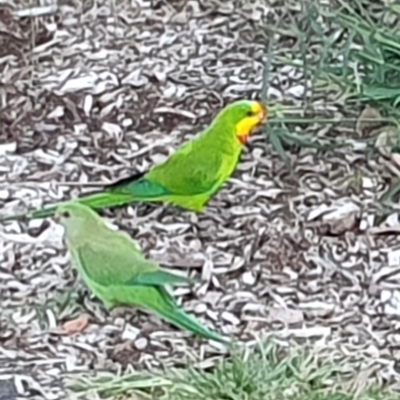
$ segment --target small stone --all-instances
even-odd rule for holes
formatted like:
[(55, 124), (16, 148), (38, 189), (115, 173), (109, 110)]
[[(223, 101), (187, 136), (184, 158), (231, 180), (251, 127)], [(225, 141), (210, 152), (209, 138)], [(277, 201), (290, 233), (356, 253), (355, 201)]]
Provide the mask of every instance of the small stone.
[(74, 132), (76, 135), (80, 135), (84, 134), (87, 129), (87, 124), (81, 123), (79, 124), (75, 124), (74, 127)]
[(395, 310), (396, 314), (400, 314), (400, 292), (396, 290), (392, 293), (392, 295), (390, 301), (390, 303), (393, 309)]
[(400, 262), (400, 250), (393, 250), (388, 253), (388, 265), (391, 266), (398, 266)]
[(5, 190), (0, 190), (0, 199), (2, 200), (6, 200), (8, 199), (10, 195), (9, 191), (4, 189)]
[[(29, 229), (37, 229), (42, 228), (43, 222), (43, 220), (41, 219), (33, 219), (29, 220), (29, 226), (28, 224)], [(50, 224), (47, 224), (47, 228), (49, 225)]]
[(398, 215), (397, 213), (393, 213), (388, 216), (385, 221), (386, 225), (390, 227), (396, 227), (400, 224), (399, 220)]
[(253, 271), (246, 271), (242, 276), (243, 283), (247, 285), (252, 286), (255, 284), (256, 280), (256, 278), (252, 272)]
[(64, 116), (64, 107), (62, 106), (57, 106), (54, 110), (50, 112), (47, 116), (48, 119), (54, 119), (59, 118), (63, 116)]
[(287, 309), (279, 308), (270, 308), (268, 311), (268, 315), (267, 319), (269, 323), (279, 321), (289, 325), (291, 324), (295, 324), (300, 323), (304, 321), (304, 315), (302, 311), (300, 310)]
[(195, 306), (197, 307), (194, 308), (194, 312), (197, 314), (201, 314), (205, 312), (206, 312), (207, 308), (206, 304), (202, 303), (199, 304)]
[(126, 128), (127, 127), (131, 126), (133, 124), (133, 120), (130, 118), (125, 118), (122, 122), (122, 126)]
[(375, 188), (377, 184), (376, 179), (375, 179), (368, 177), (362, 177), (362, 187), (365, 189), (373, 189)]
[(85, 114), (85, 115), (89, 116), (93, 106), (93, 96), (89, 94), (84, 99), (83, 107)]
[(234, 315), (231, 313), (226, 311), (221, 314), (221, 318), (226, 321), (230, 323), (235, 326), (240, 324), (241, 321)]
[(119, 125), (107, 122), (103, 122), (102, 126), (102, 130), (103, 130), (109, 134), (111, 136), (119, 136), (122, 132), (121, 127), (120, 129)]
[(146, 338), (140, 338), (134, 342), (135, 347), (139, 350), (143, 350), (147, 347), (148, 341)]
[(2, 144), (0, 147), (0, 155), (4, 155), (8, 153), (13, 153), (16, 151), (17, 147), (17, 143), (16, 142), (12, 142), (10, 143)]
[[(121, 336), (123, 340), (128, 340), (135, 341), (140, 332), (140, 330), (128, 324), (127, 324)], [(136, 343), (135, 344), (136, 346)]]
[(114, 325), (118, 327), (122, 327), (121, 328), (124, 326), (125, 322), (124, 318), (118, 317), (117, 316), (114, 320)]
[(392, 296), (392, 294), (390, 290), (389, 290), (386, 289), (382, 290), (381, 294), (380, 298), (381, 296), (381, 302), (385, 303), (386, 302), (390, 300)]

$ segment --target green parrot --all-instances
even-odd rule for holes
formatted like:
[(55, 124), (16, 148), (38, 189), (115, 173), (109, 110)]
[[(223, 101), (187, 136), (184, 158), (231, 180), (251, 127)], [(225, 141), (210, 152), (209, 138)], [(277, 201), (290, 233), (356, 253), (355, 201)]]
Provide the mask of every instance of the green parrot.
[(65, 242), (70, 253), (73, 264), (89, 288), (104, 304), (109, 309), (116, 306), (134, 305), (152, 311), (176, 326), (196, 334), (226, 344), (230, 342), (217, 333), (208, 329), (178, 307), (175, 301), (165, 288), (165, 284), (191, 283), (189, 279), (171, 273), (160, 268), (156, 262), (145, 258), (138, 245), (124, 232), (110, 229), (95, 211), (77, 202), (70, 201), (62, 205), (56, 210), (55, 219), (61, 223), (65, 229)]
[[(163, 202), (175, 205), (193, 211), (201, 212), (207, 202), (221, 187), (233, 173), (241, 155), (242, 148), (252, 130), (263, 122), (266, 116), (266, 109), (259, 101), (240, 100), (230, 104), (220, 111), (210, 126), (196, 137), (184, 144), (162, 163), (154, 166), (146, 172), (137, 174), (123, 179), (104, 187), (101, 191), (86, 195), (77, 199), (80, 203), (97, 210), (102, 208), (125, 205), (136, 201), (145, 202)], [(53, 215), (58, 206), (65, 203), (63, 202), (53, 206), (38, 210), (0, 218), (3, 221), (19, 219), (23, 217), (42, 218)]]

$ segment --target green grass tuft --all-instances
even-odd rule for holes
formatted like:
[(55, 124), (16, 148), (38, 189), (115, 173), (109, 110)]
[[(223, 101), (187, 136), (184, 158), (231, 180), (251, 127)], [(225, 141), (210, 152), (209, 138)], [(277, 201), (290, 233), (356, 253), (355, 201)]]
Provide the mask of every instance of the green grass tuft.
[[(345, 104), (371, 102), (389, 114), (400, 116), (399, 106), (400, 100), (400, 7), (392, 2), (361, 0), (346, 1), (342, 0), (334, 0), (327, 2), (310, 2), (301, 0), (302, 8), (298, 17), (291, 17), (291, 30), (298, 38), (298, 46), (289, 57), (277, 57), (278, 62), (294, 66), (301, 70), (305, 78), (312, 79), (312, 94), (319, 93), (336, 92), (336, 100)], [(308, 45), (304, 45), (304, 38), (309, 38)]]
[(350, 400), (356, 398), (361, 400), (400, 399), (400, 395), (377, 387), (367, 387), (366, 382), (361, 385), (350, 384), (355, 381), (357, 374), (349, 365), (340, 366), (323, 356), (296, 348), (289, 352), (285, 349), (270, 343), (252, 350), (236, 350), (229, 359), (218, 362), (212, 369), (204, 370), (194, 367), (183, 369), (167, 369), (161, 372), (149, 374), (139, 373), (131, 370), (117, 376), (109, 374), (101, 374), (94, 378), (81, 377), (67, 383), (70, 393), (86, 399), (91, 394), (106, 399), (115, 399), (119, 398), (130, 399), (186, 400), (315, 400)]

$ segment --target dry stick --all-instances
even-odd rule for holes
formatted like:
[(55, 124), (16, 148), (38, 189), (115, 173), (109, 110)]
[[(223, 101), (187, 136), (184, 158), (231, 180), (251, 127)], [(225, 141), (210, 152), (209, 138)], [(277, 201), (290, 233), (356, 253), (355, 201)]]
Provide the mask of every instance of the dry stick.
[[(51, 182), (51, 186), (52, 185), (60, 187), (64, 186), (77, 187), (87, 187), (102, 188), (107, 185), (111, 184), (113, 182), (76, 182), (72, 181), (58, 182), (54, 182), (55, 181)], [(44, 186), (50, 184), (50, 182), (34, 181), (33, 179), (32, 181), (16, 182), (11, 185), (14, 187), (30, 187), (32, 186), (37, 187)]]
[(70, 181), (67, 181), (63, 182), (52, 182), (57, 186), (61, 186), (80, 187), (98, 187), (100, 188), (112, 183), (113, 182), (85, 182), (83, 183)]
[(273, 34), (268, 43), (268, 45), (267, 50), (265, 55), (267, 59), (265, 64), (264, 66), (264, 70), (262, 86), (261, 93), (261, 100), (265, 106), (267, 101), (268, 96), (269, 84), (269, 78), (271, 66), (271, 62), (274, 42), (275, 37)]
[[(268, 43), (266, 54), (266, 62), (264, 66), (264, 70), (262, 87), (261, 92), (261, 100), (266, 107), (267, 103), (269, 86), (269, 79), (275, 42), (275, 36), (276, 35), (272, 34)], [(286, 154), (282, 146), (279, 136), (278, 136), (273, 133), (269, 136), (272, 145), (284, 162), (290, 171), (290, 173), (294, 178), (294, 173), (289, 158)], [(264, 133), (267, 138), (268, 135), (267, 128), (269, 123), (268, 118), (267, 121), (264, 125)], [(278, 25), (281, 19), (278, 18)]]
[(395, 225), (397, 226), (385, 227), (373, 227), (368, 230), (368, 233), (371, 235), (399, 235), (400, 233), (400, 225)]

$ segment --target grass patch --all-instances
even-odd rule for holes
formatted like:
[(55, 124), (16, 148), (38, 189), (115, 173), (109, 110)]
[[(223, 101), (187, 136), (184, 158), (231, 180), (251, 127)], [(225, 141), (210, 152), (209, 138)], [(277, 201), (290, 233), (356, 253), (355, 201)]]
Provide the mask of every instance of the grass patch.
[(194, 367), (183, 369), (166, 369), (157, 373), (141, 373), (131, 370), (115, 375), (109, 373), (90, 378), (81, 376), (77, 379), (71, 379), (66, 383), (69, 391), (79, 398), (123, 399), (140, 400), (152, 399), (167, 400), (258, 400), (348, 400), (356, 398), (361, 400), (400, 399), (400, 394), (374, 386), (370, 386), (359, 378), (361, 371), (356, 372), (348, 365), (339, 366), (327, 357), (297, 348), (289, 352), (275, 344), (270, 343), (252, 350), (236, 350), (228, 359), (218, 362), (212, 369), (204, 370)]
[(399, 25), (400, 10), (394, 4), (384, 3), (371, 4), (371, 2), (361, 1), (345, 2), (341, 0), (336, 2), (335, 7), (330, 10), (321, 9), (321, 14), (329, 23), (334, 25), (338, 33), (338, 39), (329, 43), (325, 42), (327, 55), (321, 64), (320, 68), (314, 71), (323, 91), (326, 85), (341, 88), (344, 102), (368, 102), (392, 115), (399, 116), (400, 112), (397, 107), (400, 103), (400, 36)]
[[(300, 83), (303, 88), (303, 95), (288, 106), (272, 106), (272, 117), (268, 123), (266, 130), (269, 142), (293, 174), (289, 153), (294, 148), (312, 147), (320, 150), (341, 153), (347, 147), (353, 148), (352, 141), (365, 141), (368, 146), (365, 157), (370, 157), (378, 148), (378, 136), (388, 129), (400, 132), (400, 7), (397, 2), (380, 0), (375, 2), (367, 0), (298, 1), (286, 0), (275, 12), (274, 22), (269, 24), (269, 36), (279, 35), (279, 41), (269, 48), (267, 56), (272, 68), (278, 73), (283, 67), (290, 67), (302, 78)], [(379, 118), (374, 117), (373, 122), (381, 127), (364, 137), (356, 128), (356, 121), (367, 104), (379, 113)], [(333, 137), (323, 134), (316, 137), (309, 134), (311, 126), (313, 134), (318, 131), (328, 132), (324, 128), (325, 124), (355, 127), (353, 137), (338, 135)], [(380, 200), (384, 202), (394, 200), (400, 192), (400, 183), (392, 177), (392, 172), (388, 170), (391, 186)], [(399, 152), (397, 139), (388, 153)], [(268, 105), (267, 94), (263, 90), (263, 97)], [(391, 159), (390, 153), (385, 157)]]
[(400, 78), (400, 7), (393, 2), (358, 0), (347, 1), (341, 0), (311, 2), (301, 0), (297, 16), (290, 12), (282, 30), (296, 36), (297, 44), (290, 53), (290, 57), (282, 57), (278, 51), (275, 58), (277, 62), (296, 67), (301, 71), (304, 77), (305, 93), (305, 107), (310, 104), (318, 93), (327, 94), (327, 101), (345, 104), (371, 103), (393, 116), (400, 116)]

